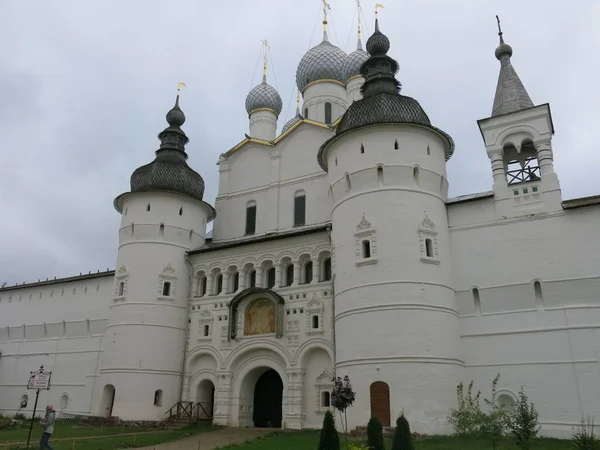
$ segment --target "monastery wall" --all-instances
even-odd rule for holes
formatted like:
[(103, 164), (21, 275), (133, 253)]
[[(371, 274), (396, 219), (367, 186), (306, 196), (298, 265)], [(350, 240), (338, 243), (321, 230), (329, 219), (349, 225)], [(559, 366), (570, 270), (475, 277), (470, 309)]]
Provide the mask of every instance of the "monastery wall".
[[(593, 206), (562, 211), (551, 214), (521, 217), (500, 222), (493, 217), (493, 203), (491, 199), (449, 206), (455, 285), (461, 320), (461, 346), (467, 370), (464, 382), (475, 379), (477, 389), (489, 395), (493, 378), (500, 372), (499, 394), (504, 396), (503, 401), (511, 403), (522, 385), (539, 412), (544, 434), (567, 437), (583, 417), (600, 415), (600, 276), (597, 263), (600, 243), (596, 238), (600, 214), (600, 207)], [(468, 219), (472, 224), (459, 223)]]
[[(113, 271), (104, 273), (94, 274), (14, 288), (0, 290), (0, 413), (13, 413), (19, 411), (29, 415), (33, 409), (36, 391), (27, 391), (26, 386), (30, 371), (36, 370), (43, 364), (46, 370), (52, 371), (52, 389), (47, 392), (41, 392), (38, 408), (41, 412), (45, 404), (52, 403), (57, 410), (85, 414), (90, 413), (93, 388), (96, 377), (97, 363), (102, 347), (102, 339), (105, 334), (109, 300), (113, 290)], [(23, 408), (19, 407), (25, 399), (28, 405)]]

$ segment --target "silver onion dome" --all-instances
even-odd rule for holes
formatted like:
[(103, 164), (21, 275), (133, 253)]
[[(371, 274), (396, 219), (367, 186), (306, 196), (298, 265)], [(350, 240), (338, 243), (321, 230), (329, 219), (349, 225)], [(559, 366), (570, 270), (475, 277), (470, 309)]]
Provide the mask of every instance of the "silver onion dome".
[(353, 52), (348, 55), (345, 61), (343, 68), (343, 78), (346, 83), (352, 78), (360, 74), (360, 69), (363, 63), (369, 58), (369, 54), (360, 46), (360, 40), (359, 42), (359, 47)]
[(325, 32), (323, 41), (318, 45), (310, 49), (302, 58), (298, 66), (296, 74), (296, 83), (299, 90), (303, 92), (307, 85), (315, 81), (322, 80), (335, 80), (344, 83), (343, 68), (347, 56), (344, 51), (330, 43)]
[(285, 132), (298, 122), (302, 120), (302, 118), (298, 112), (292, 119), (291, 119), (283, 126), (281, 134), (285, 133)]
[(246, 97), (245, 107), (248, 114), (250, 114), (254, 111), (261, 109), (269, 109), (275, 112), (276, 116), (278, 117), (282, 109), (282, 100), (276, 89), (266, 83), (266, 76), (263, 76), (263, 80), (262, 83), (253, 88)]

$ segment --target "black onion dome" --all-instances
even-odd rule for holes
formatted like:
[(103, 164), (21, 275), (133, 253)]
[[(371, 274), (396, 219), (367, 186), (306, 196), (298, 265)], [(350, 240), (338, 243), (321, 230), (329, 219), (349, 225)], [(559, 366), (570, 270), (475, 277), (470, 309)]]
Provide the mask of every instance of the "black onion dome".
[[(152, 162), (136, 169), (133, 173), (130, 180), (131, 192), (160, 191), (176, 192), (193, 198), (202, 201), (205, 187), (203, 178), (195, 171), (188, 166), (185, 145), (189, 140), (180, 127), (185, 121), (185, 115), (179, 106), (179, 96), (177, 96), (175, 106), (167, 113), (166, 118), (169, 126), (158, 135), (161, 142), (160, 148), (156, 152), (156, 157)], [(119, 202), (120, 196), (115, 201), (115, 206), (120, 210)]]
[(323, 170), (327, 171), (327, 165), (325, 155), (328, 145), (343, 134), (363, 127), (381, 124), (411, 124), (430, 128), (442, 136), (447, 143), (447, 151), (446, 158), (449, 159), (454, 149), (454, 143), (451, 137), (431, 124), (430, 119), (417, 101), (411, 97), (400, 95), (401, 85), (395, 76), (399, 68), (397, 61), (387, 55), (390, 45), (389, 39), (379, 30), (378, 20), (376, 20), (375, 32), (367, 41), (366, 47), (370, 57), (361, 65), (360, 72), (365, 81), (361, 88), (363, 98), (352, 103), (342, 117), (336, 129), (336, 134), (322, 145), (318, 153), (318, 161)]

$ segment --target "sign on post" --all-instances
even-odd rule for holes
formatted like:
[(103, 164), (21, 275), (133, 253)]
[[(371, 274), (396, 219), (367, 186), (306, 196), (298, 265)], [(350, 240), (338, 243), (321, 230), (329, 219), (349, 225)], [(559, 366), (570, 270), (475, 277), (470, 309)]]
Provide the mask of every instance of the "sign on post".
[(46, 372), (42, 370), (30, 372), (30, 377), (27, 386), (28, 389), (37, 390), (49, 390), (51, 386), (51, 372)]

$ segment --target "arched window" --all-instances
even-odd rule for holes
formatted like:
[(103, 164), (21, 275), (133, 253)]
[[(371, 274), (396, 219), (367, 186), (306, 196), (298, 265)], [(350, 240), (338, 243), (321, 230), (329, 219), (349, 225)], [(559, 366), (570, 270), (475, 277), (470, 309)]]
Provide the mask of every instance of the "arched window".
[(397, 150), (399, 149), (399, 144), (397, 140), (397, 138), (394, 143), (394, 149)]
[(481, 303), (479, 289), (475, 287), (472, 290), (473, 299), (474, 303), (474, 307), (477, 314), (481, 314)]
[(151, 207), (149, 203), (147, 205), (146, 211), (150, 211), (151, 209)]
[(198, 294), (199, 296), (203, 296), (206, 295), (207, 287), (207, 277), (203, 275), (202, 275), (200, 279), (199, 286), (199, 290)]
[(427, 155), (431, 155), (431, 152), (429, 144), (427, 147)]
[(154, 394), (154, 406), (158, 407), (162, 406), (162, 397), (163, 391), (159, 389), (160, 390), (156, 390)]
[(251, 270), (251, 271), (249, 274), (249, 287), (255, 287), (256, 285), (256, 272), (255, 270)]
[(209, 336), (209, 332), (210, 330), (209, 325), (204, 325), (203, 328), (203, 335), (204, 337), (208, 337)]
[(312, 261), (308, 261), (304, 266), (304, 283), (308, 284), (312, 282), (313, 276), (313, 265)]
[(346, 173), (345, 176), (346, 191), (352, 190), (351, 189), (351, 183), (350, 179), (349, 174)]
[(427, 238), (426, 240), (425, 238), (426, 256), (429, 257), (433, 257), (433, 244), (431, 239), (429, 238)]
[(301, 226), (305, 225), (306, 221), (306, 197), (304, 191), (300, 191), (295, 194), (294, 203), (294, 226)]
[(183, 212), (183, 208), (181, 207), (179, 211), (179, 215), (182, 216)]
[(330, 281), (331, 279), (332, 274), (331, 265), (331, 258), (326, 258), (323, 262), (323, 281)]
[(318, 329), (319, 327), (319, 316), (317, 315), (313, 315), (312, 317), (311, 324), (311, 328), (314, 329)]
[(245, 235), (251, 235), (255, 233), (256, 229), (257, 207), (255, 202), (253, 200), (247, 204), (246, 211), (246, 218)]
[(68, 408), (69, 400), (69, 396), (65, 393), (63, 394), (62, 394), (59, 401), (59, 405), (60, 411), (63, 411), (67, 409)]
[(165, 227), (164, 224), (160, 224), (159, 229), (159, 238), (162, 239), (164, 238), (164, 231)]
[(163, 285), (163, 296), (170, 296), (171, 292), (171, 283), (169, 282), (164, 282)]
[(361, 152), (359, 153), (364, 154), (365, 150), (364, 146), (361, 142), (360, 151)]
[(329, 125), (330, 124), (332, 123), (332, 105), (330, 102), (326, 102), (324, 106), (325, 114), (325, 123)]
[(362, 243), (362, 257), (366, 259), (371, 257), (371, 250), (370, 241), (368, 240), (363, 240)]
[(378, 183), (380, 186), (383, 185), (383, 179), (384, 181), (383, 174), (383, 168), (382, 166), (378, 166), (377, 169), (377, 177)]
[(275, 272), (275, 268), (272, 267), (267, 270), (267, 287), (268, 289), (272, 289), (275, 285), (275, 277), (276, 273)]
[(418, 186), (419, 182), (419, 167), (416, 167), (416, 165), (413, 169), (413, 177), (414, 181)]
[(134, 236), (135, 228), (134, 223), (131, 223), (130, 226), (130, 230), (132, 238)]
[(123, 296), (124, 292), (124, 282), (120, 282), (119, 285), (118, 294), (119, 296)]
[(294, 265), (289, 263), (286, 267), (286, 276), (285, 285), (287, 286), (291, 286), (293, 282), (294, 276)]
[(232, 291), (236, 293), (239, 288), (239, 272), (236, 271), (233, 275), (233, 282)]
[(321, 395), (321, 406), (324, 407), (330, 407), (330, 393), (326, 391), (323, 391)]

